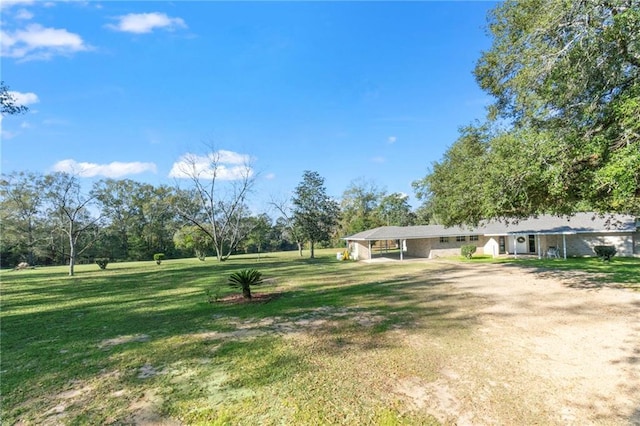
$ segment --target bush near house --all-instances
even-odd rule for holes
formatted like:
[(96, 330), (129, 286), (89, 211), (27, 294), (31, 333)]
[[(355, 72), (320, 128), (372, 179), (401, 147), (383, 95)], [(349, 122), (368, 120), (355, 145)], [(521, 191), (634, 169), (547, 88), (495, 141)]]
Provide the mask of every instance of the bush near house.
[(601, 245), (603, 246), (596, 246), (594, 247), (594, 251), (599, 258), (604, 261), (610, 261), (612, 257), (614, 257), (617, 252), (616, 248), (613, 246), (607, 246)]
[(470, 244), (468, 245), (463, 245), (461, 248), (461, 255), (468, 259), (471, 259), (477, 248), (475, 245)]

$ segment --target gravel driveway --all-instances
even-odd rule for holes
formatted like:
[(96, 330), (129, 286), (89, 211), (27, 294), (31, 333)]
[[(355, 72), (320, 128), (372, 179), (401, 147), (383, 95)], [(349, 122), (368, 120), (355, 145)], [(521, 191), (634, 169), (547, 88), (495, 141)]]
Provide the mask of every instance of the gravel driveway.
[[(532, 404), (530, 411), (540, 413), (539, 420), (531, 419), (537, 424), (587, 425), (591, 424), (640, 425), (640, 293), (608, 286), (594, 287), (587, 284), (586, 276), (576, 273), (555, 275), (551, 272), (540, 272), (510, 264), (457, 264), (444, 265), (438, 279), (451, 285), (448, 289), (463, 298), (476, 300), (469, 313), (477, 318), (480, 351), (464, 360), (451, 360), (451, 369), (443, 372), (436, 389), (413, 383), (401, 383), (399, 392), (414, 399), (416, 403), (443, 421), (459, 424), (509, 424), (508, 401), (495, 401), (496, 396), (507, 399), (512, 395), (514, 404)], [(502, 407), (497, 412), (493, 406)]]

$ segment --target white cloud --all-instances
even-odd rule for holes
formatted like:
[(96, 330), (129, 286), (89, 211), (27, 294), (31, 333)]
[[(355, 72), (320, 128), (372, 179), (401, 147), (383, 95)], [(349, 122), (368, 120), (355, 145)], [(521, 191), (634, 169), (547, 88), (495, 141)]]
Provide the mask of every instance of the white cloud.
[(5, 9), (7, 9), (13, 6), (20, 5), (24, 6), (33, 4), (36, 1), (32, 0), (2, 0), (0, 3), (0, 8)]
[(1, 31), (1, 39), (2, 56), (17, 58), (26, 60), (35, 59), (49, 59), (55, 55), (69, 55), (76, 52), (89, 50), (90, 48), (78, 34), (72, 33), (64, 29), (46, 28), (39, 24), (30, 24), (26, 28), (16, 30), (12, 32)]
[(109, 178), (117, 178), (128, 175), (138, 174), (150, 171), (156, 173), (157, 171), (155, 163), (135, 162), (114, 162), (107, 164), (100, 164), (84, 162), (78, 162), (72, 159), (68, 159), (57, 162), (51, 170), (75, 174), (81, 177), (88, 177), (103, 176)]
[(137, 14), (133, 13), (117, 17), (118, 21), (116, 24), (108, 24), (107, 27), (113, 30), (138, 34), (149, 33), (158, 28), (170, 30), (187, 27), (183, 19), (170, 17), (163, 13), (154, 12), (152, 13), (143, 13)]
[(61, 119), (51, 118), (47, 118), (49, 119), (44, 119), (42, 122), (43, 125), (48, 126), (68, 126), (70, 123), (68, 121)]
[(189, 153), (183, 155), (173, 165), (169, 173), (169, 177), (178, 178), (192, 178), (194, 175), (204, 179), (210, 179), (214, 177), (219, 180), (238, 180), (248, 176), (252, 176), (254, 173), (250, 166), (251, 158), (250, 156), (225, 150), (220, 150), (207, 156), (202, 156)]
[(0, 115), (0, 137), (4, 140), (8, 140), (14, 138), (17, 134), (18, 133), (8, 131), (3, 129), (2, 123), (3, 121), (3, 117), (4, 116)]
[(2, 125), (3, 117), (4, 116), (0, 115), (0, 136), (2, 139), (3, 140), (8, 140), (14, 137), (15, 135), (14, 133), (4, 130)]
[(13, 91), (8, 91), (8, 93), (14, 100), (17, 105), (26, 106), (40, 102), (38, 96), (34, 93), (30, 92), (24, 93)]
[(277, 176), (273, 173), (269, 173), (265, 175), (265, 179), (268, 180), (274, 180), (276, 177)]
[(247, 164), (251, 161), (251, 157), (245, 154), (240, 154), (232, 151), (224, 150), (219, 150), (212, 155), (212, 158), (216, 160), (220, 163), (237, 164), (243, 164), (241, 165)]
[(34, 15), (32, 13), (25, 9), (22, 9), (18, 10), (15, 16), (16, 19), (21, 20), (28, 20), (32, 19)]
[(397, 141), (397, 137), (395, 136), (389, 136), (388, 139), (388, 143), (391, 144), (395, 143)]
[(383, 157), (379, 156), (377, 157), (375, 157), (371, 158), (371, 161), (375, 163), (385, 163), (386, 161), (387, 160)]
[(4, 130), (0, 130), (0, 134), (3, 140), (9, 140), (14, 138), (17, 134), (17, 133), (12, 132)]

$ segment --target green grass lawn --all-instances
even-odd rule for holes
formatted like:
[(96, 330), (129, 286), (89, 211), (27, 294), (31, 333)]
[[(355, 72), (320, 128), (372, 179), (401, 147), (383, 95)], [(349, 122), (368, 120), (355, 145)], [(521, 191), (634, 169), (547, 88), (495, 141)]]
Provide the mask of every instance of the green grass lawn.
[[(473, 307), (474, 299), (448, 299), (445, 283), (429, 279), (443, 264), (419, 262), (369, 264), (336, 261), (334, 249), (318, 251), (318, 259), (299, 258), (296, 252), (253, 256), (237, 256), (228, 261), (168, 260), (157, 266), (154, 262), (112, 263), (103, 271), (95, 265), (78, 265), (76, 277), (68, 277), (65, 266), (1, 272), (1, 385), (2, 423), (114, 424), (151, 422), (169, 419), (188, 424), (438, 424), (435, 418), (408, 410), (391, 390), (393, 381), (406, 376), (435, 377), (447, 357), (464, 355), (472, 347), (475, 319), (464, 314), (466, 306)], [(603, 274), (631, 287), (638, 286), (638, 260), (615, 259), (610, 265), (581, 259), (566, 261), (522, 261), (523, 266), (565, 269), (578, 268)], [(229, 273), (245, 268), (258, 268), (269, 281), (265, 286), (252, 288), (254, 293), (278, 295), (267, 302), (235, 303), (208, 303), (207, 290), (221, 298), (237, 291), (225, 285)], [(429, 335), (426, 348), (408, 351), (395, 334), (398, 329)]]
[[(79, 265), (75, 277), (68, 277), (65, 266), (2, 272), (1, 387), (3, 424), (54, 422), (76, 424), (94, 424), (140, 422), (135, 413), (171, 418), (183, 423), (222, 424), (302, 424), (367, 422), (376, 423), (435, 423), (430, 417), (415, 418), (394, 408), (396, 403), (385, 395), (378, 376), (402, 362), (402, 352), (385, 342), (384, 331), (395, 324), (414, 320), (416, 313), (400, 285), (418, 278), (407, 275), (425, 269), (425, 265), (403, 268), (401, 277), (397, 269), (385, 264), (363, 272), (361, 263), (336, 261), (335, 250), (325, 250), (314, 260), (299, 258), (296, 253), (239, 257), (220, 263), (214, 260), (169, 260), (161, 262), (112, 263), (103, 271), (95, 265)], [(258, 268), (270, 282), (252, 292), (279, 294), (267, 303), (208, 303), (207, 290), (221, 297), (236, 291), (225, 285), (230, 272), (249, 267)], [(360, 315), (364, 323), (375, 316), (375, 326), (353, 322)], [(267, 323), (277, 317), (279, 329)], [(361, 371), (369, 363), (374, 374)], [(251, 333), (242, 334), (243, 327), (252, 329)], [(391, 309), (389, 303), (394, 300), (398, 309)], [(319, 327), (305, 326), (324, 321)], [(291, 331), (303, 327), (304, 334)]]
[(594, 257), (578, 257), (563, 259), (551, 259), (528, 256), (521, 256), (517, 258), (510, 256), (495, 258), (490, 255), (474, 255), (470, 260), (460, 256), (455, 256), (444, 258), (450, 261), (468, 263), (508, 263), (522, 267), (531, 268), (541, 273), (554, 274), (561, 276), (575, 272), (582, 273), (582, 278), (585, 286), (595, 287), (613, 284), (617, 287), (624, 287), (640, 291), (640, 259), (628, 257), (614, 257), (610, 262), (604, 262)]
[(640, 259), (636, 258), (620, 257), (614, 257), (610, 262), (604, 262), (597, 258), (568, 258), (567, 260), (561, 259), (523, 259), (515, 261), (519, 264), (537, 269), (543, 272), (569, 273), (573, 271), (578, 271), (586, 273), (588, 278), (587, 283), (592, 286), (601, 286), (613, 283), (620, 287), (625, 287), (640, 291)]
[(494, 259), (490, 256), (474, 256), (471, 260), (460, 257), (458, 261), (483, 263), (488, 262), (507, 263), (536, 270), (537, 272), (555, 275), (559, 277), (568, 276), (576, 272), (581, 274), (581, 285), (587, 287), (599, 287), (613, 284), (617, 287), (629, 288), (640, 291), (640, 258), (615, 257), (610, 261), (606, 262), (594, 257), (587, 257), (560, 259), (540, 259), (533, 257), (522, 257), (518, 258), (508, 257)]

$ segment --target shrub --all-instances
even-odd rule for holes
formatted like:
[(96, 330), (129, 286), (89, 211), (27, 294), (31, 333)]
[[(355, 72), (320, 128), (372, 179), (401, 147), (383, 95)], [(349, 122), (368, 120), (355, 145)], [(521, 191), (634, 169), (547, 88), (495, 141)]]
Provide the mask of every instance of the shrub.
[(208, 289), (205, 290), (205, 295), (206, 293), (208, 303), (214, 303), (218, 301), (220, 297), (220, 291), (217, 287), (214, 291), (212, 291)]
[(598, 257), (604, 261), (610, 261), (612, 257), (614, 257), (617, 252), (616, 248), (613, 246), (595, 246), (594, 251)]
[(475, 245), (470, 244), (468, 245), (463, 245), (461, 248), (461, 255), (468, 259), (471, 259), (477, 248)]
[(260, 285), (263, 281), (261, 272), (254, 269), (246, 269), (234, 273), (230, 275), (228, 281), (230, 286), (236, 288), (240, 287), (242, 290), (243, 297), (247, 299), (251, 299), (250, 285)]
[(160, 265), (163, 259), (164, 261), (165, 257), (165, 254), (163, 253), (157, 253), (153, 255), (153, 259), (155, 260), (158, 265)]
[(100, 268), (104, 270), (108, 264), (109, 263), (109, 259), (107, 258), (97, 258), (96, 257), (95, 262)]

